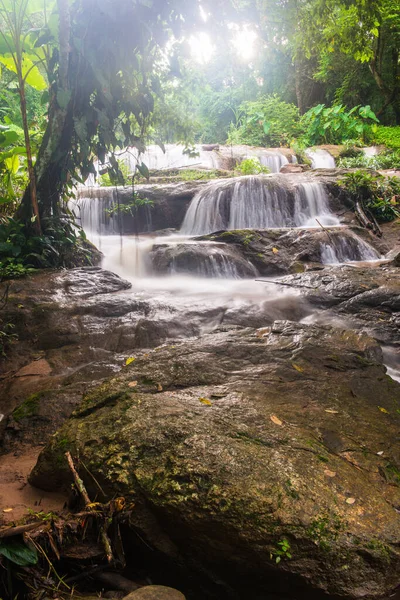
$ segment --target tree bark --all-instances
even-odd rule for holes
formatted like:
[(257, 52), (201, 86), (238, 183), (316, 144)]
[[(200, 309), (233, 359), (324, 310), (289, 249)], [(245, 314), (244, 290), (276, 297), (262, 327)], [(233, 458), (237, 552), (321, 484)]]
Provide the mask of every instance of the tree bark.
[(25, 82), (22, 76), (22, 67), (19, 63), (18, 74), (20, 105), (22, 118), (27, 160), (29, 180), (29, 184), (28, 188), (29, 194), (29, 203), (32, 209), (32, 214), (34, 218), (32, 227), (39, 236), (42, 233), (41, 226), (37, 195), (36, 176), (33, 164), (28, 122), (27, 115), (27, 110), (25, 92)]

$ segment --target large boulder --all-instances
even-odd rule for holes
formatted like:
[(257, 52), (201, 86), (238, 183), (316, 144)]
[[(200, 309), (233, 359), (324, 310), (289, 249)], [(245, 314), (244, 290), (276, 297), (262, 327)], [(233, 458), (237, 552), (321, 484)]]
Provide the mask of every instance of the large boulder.
[(188, 242), (176, 243), (156, 244), (150, 254), (150, 258), (153, 272), (159, 274), (168, 274), (185, 273), (193, 276), (233, 278), (254, 278), (259, 274), (250, 261), (242, 256), (241, 249), (234, 246), (221, 243)]
[(86, 464), (81, 474), (91, 495), (98, 497), (100, 488), (108, 499), (119, 495), (136, 504), (131, 519), (131, 540), (140, 540), (191, 573), (200, 573), (202, 582), (219, 583), (220, 593), (209, 598), (265, 598), (277, 591), (288, 598), (333, 596), (345, 599), (381, 599), (400, 583), (400, 446), (400, 386), (385, 374), (380, 347), (367, 335), (338, 328), (304, 325), (280, 321), (267, 328), (215, 332), (203, 337), (137, 354), (129, 367), (91, 393), (42, 452), (29, 482), (48, 491), (70, 487), (71, 477), (64, 455), (67, 449)]

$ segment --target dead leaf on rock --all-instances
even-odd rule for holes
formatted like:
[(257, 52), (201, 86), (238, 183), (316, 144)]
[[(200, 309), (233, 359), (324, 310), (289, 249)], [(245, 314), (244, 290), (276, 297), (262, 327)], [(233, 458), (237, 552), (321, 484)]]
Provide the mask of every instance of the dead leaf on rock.
[(379, 406), (378, 405), (379, 410), (384, 413), (386, 414), (390, 414), (388, 410), (383, 407)]
[(161, 384), (157, 384), (157, 389), (159, 392), (163, 391), (163, 388)]
[(305, 370), (300, 366), (298, 364), (292, 363), (292, 367), (297, 371), (301, 373)]
[(282, 426), (283, 424), (283, 423), (277, 416), (273, 415), (270, 416), (271, 421), (277, 425)]
[(205, 398), (199, 398), (199, 401), (203, 404), (207, 406), (212, 406), (212, 402), (209, 399)]
[(327, 468), (324, 472), (324, 473), (327, 477), (331, 477), (332, 478), (336, 476), (336, 472), (328, 470)]
[(356, 501), (356, 499), (351, 497), (350, 497), (346, 499), (346, 503), (350, 505), (353, 505)]
[(138, 383), (138, 381), (132, 381), (128, 383), (128, 386), (131, 387), (136, 387)]
[(280, 251), (275, 247), (273, 247), (272, 250), (273, 253), (276, 254)]

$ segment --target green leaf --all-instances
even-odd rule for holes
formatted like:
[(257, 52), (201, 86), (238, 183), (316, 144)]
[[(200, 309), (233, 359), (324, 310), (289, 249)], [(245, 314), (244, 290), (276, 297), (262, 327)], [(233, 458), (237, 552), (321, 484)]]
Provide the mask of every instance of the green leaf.
[(263, 131), (267, 136), (271, 128), (271, 123), (269, 122), (264, 121), (263, 124)]
[[(40, 91), (46, 89), (47, 85), (42, 75), (32, 59), (29, 55), (24, 54), (21, 67), (22, 77), (25, 79), (26, 83), (35, 89)], [(4, 55), (0, 55), (0, 62), (9, 70), (17, 74), (17, 69), (13, 57), (9, 54)]]
[(138, 163), (137, 168), (141, 175), (147, 179), (148, 180), (150, 176), (149, 170), (147, 166), (142, 162), (140, 165)]
[(59, 90), (57, 93), (57, 102), (60, 108), (62, 109), (66, 109), (70, 100), (72, 95), (70, 90)]
[(0, 135), (0, 145), (4, 147), (8, 146), (13, 143), (17, 141), (19, 138), (19, 136), (17, 132), (12, 130), (7, 130), (9, 131), (3, 131)]
[(0, 54), (5, 55), (3, 54), (8, 54), (11, 52), (15, 51), (15, 45), (13, 40), (11, 36), (3, 33), (1, 33), (0, 36)]
[(38, 560), (36, 549), (28, 547), (22, 540), (11, 538), (3, 540), (0, 540), (0, 555), (2, 555), (12, 562), (20, 566), (28, 566), (36, 564)]

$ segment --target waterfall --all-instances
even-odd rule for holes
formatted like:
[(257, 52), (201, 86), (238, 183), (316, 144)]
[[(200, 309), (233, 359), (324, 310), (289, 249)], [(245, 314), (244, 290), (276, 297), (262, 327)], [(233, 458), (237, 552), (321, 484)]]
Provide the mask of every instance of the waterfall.
[(336, 225), (340, 222), (329, 210), (328, 200), (324, 186), (318, 182), (311, 182), (300, 184), (293, 190), (288, 184), (284, 177), (263, 177), (249, 176), (234, 179), (213, 182), (204, 187), (193, 199), (188, 209), (180, 232), (187, 235), (201, 235), (220, 230), (251, 228), (277, 228), (310, 226), (318, 226), (315, 217), (323, 224)]
[(297, 225), (308, 227), (318, 226), (319, 223), (325, 226), (335, 226), (340, 224), (339, 219), (331, 213), (329, 206), (328, 199), (325, 189), (321, 183), (317, 182), (307, 182), (297, 185), (295, 193), (295, 220)]
[(258, 157), (262, 166), (268, 167), (272, 173), (279, 173), (282, 166), (289, 164), (288, 160), (282, 153), (276, 152), (269, 152), (265, 151), (258, 154)]
[[(113, 235), (123, 233), (127, 224), (131, 225), (127, 231), (136, 231), (132, 224), (134, 220), (132, 215), (122, 208), (120, 215), (117, 210), (118, 202), (123, 207), (130, 198), (131, 192), (130, 188), (101, 187), (85, 188), (81, 187), (78, 198), (69, 201), (68, 206), (75, 216), (76, 221), (85, 231), (89, 236), (94, 235)], [(152, 231), (152, 214), (150, 205), (145, 205), (140, 207), (137, 218), (141, 227), (141, 231)]]
[(320, 148), (312, 149), (310, 148), (305, 151), (306, 155), (311, 159), (312, 165), (311, 165), (313, 169), (322, 168), (335, 168), (335, 160), (331, 154), (325, 150)]
[(241, 268), (241, 265), (236, 264), (231, 255), (225, 254), (223, 250), (213, 248), (208, 250), (207, 254), (201, 255), (197, 255), (197, 259), (194, 265), (189, 268), (183, 264), (178, 257), (172, 259), (169, 270), (169, 274), (179, 274), (185, 272), (203, 277), (219, 278), (236, 279), (240, 279), (244, 277), (256, 277), (258, 274), (256, 269), (249, 262), (246, 269)]
[(162, 274), (189, 274), (203, 277), (237, 279), (245, 277), (255, 278), (259, 273), (249, 260), (245, 259), (237, 249), (233, 246), (217, 242), (184, 240), (177, 238), (171, 242), (167, 241), (154, 245), (150, 258), (154, 272)]
[(324, 264), (337, 264), (356, 261), (375, 261), (380, 259), (379, 253), (368, 243), (354, 233), (346, 230), (345, 232), (340, 232), (330, 235), (329, 243), (321, 243), (321, 262)]
[(74, 214), (77, 221), (88, 234), (107, 235), (118, 234), (120, 230), (118, 214), (114, 213), (110, 215), (109, 211), (114, 209), (117, 203), (115, 188), (92, 188), (75, 200), (69, 201), (69, 208)]

